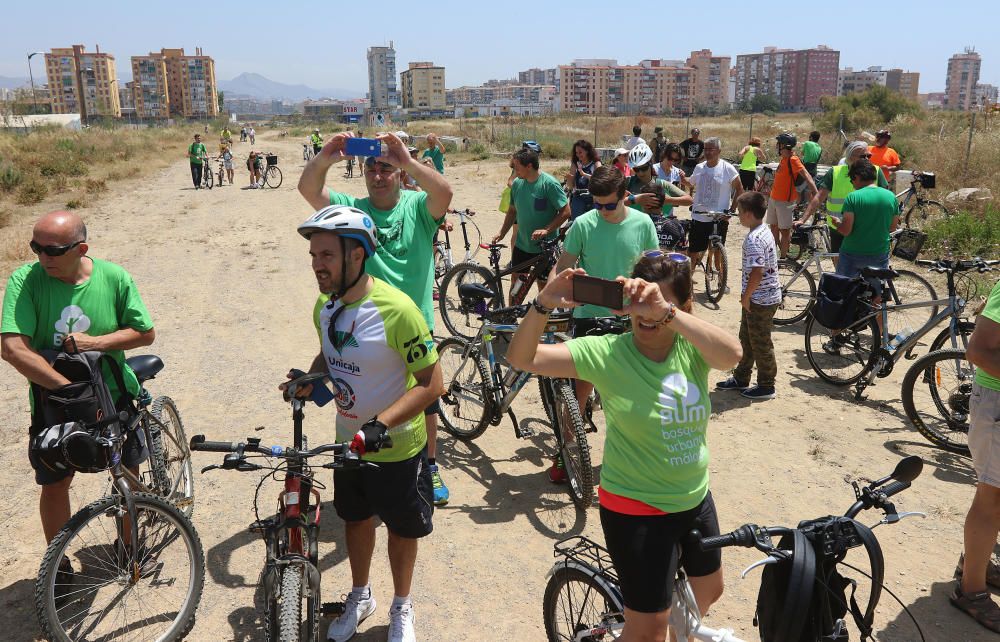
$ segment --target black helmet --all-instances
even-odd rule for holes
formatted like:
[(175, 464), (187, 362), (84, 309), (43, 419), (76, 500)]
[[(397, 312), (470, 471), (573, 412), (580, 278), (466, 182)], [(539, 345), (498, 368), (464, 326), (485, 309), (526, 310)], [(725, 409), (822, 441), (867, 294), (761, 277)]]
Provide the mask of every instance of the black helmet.
[(542, 149), (540, 145), (536, 141), (532, 140), (527, 140), (522, 142), (522, 149), (528, 149), (536, 153), (541, 154)]
[(891, 132), (886, 129), (882, 129), (875, 133), (876, 139), (884, 137), (890, 139), (891, 139)]
[(797, 139), (795, 135), (789, 132), (785, 132), (780, 134), (776, 137), (776, 141), (780, 149), (793, 149), (797, 143)]

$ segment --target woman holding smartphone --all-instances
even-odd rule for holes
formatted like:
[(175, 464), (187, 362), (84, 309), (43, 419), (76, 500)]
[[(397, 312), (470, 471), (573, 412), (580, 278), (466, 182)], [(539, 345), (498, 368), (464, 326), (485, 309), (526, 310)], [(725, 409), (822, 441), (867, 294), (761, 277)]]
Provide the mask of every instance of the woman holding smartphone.
[(653, 249), (645, 252), (633, 269), (632, 278), (621, 278), (623, 303), (620, 313), (632, 315), (632, 333), (578, 338), (559, 344), (538, 344), (549, 314), (555, 307), (577, 307), (572, 280), (585, 271), (571, 268), (558, 273), (539, 294), (515, 334), (506, 356), (513, 367), (550, 377), (584, 379), (594, 383), (602, 396), (607, 429), (599, 492), (601, 522), (607, 546), (619, 576), (625, 604), (624, 639), (666, 639), (674, 575), (679, 563), (686, 571), (702, 614), (723, 594), (720, 551), (702, 552), (697, 546), (684, 546), (678, 556), (678, 546), (690, 530), (697, 527), (705, 536), (719, 534), (718, 518), (709, 488), (707, 434), (710, 406), (708, 380), (709, 369), (729, 370), (742, 358), (739, 339), (692, 314), (691, 263), (687, 256)]

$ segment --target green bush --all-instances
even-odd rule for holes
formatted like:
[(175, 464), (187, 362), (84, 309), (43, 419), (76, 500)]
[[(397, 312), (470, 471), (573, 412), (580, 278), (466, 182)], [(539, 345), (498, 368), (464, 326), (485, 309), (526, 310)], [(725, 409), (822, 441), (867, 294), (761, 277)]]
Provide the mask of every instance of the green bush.
[(79, 209), (85, 206), (86, 204), (85, 200), (81, 198), (77, 197), (69, 200), (66, 204), (67, 209)]
[(984, 258), (994, 259), (1000, 256), (1000, 209), (989, 205), (982, 213), (964, 211), (947, 218), (935, 222), (925, 230), (928, 235), (927, 245), (931, 247), (931, 254), (937, 253), (943, 255), (950, 252), (957, 256), (978, 256)]
[(883, 86), (874, 86), (863, 92), (857, 92), (837, 97), (825, 97), (820, 100), (823, 111), (822, 124), (825, 128), (835, 130), (839, 128), (841, 113), (844, 118), (843, 131), (851, 132), (867, 128), (881, 127), (889, 123), (898, 116), (917, 114), (921, 111), (920, 106), (915, 102), (898, 93)]
[(85, 176), (88, 172), (88, 164), (69, 154), (56, 154), (42, 160), (39, 166), (39, 171), (42, 176), (50, 177), (59, 175), (70, 176)]
[(17, 188), (23, 181), (23, 173), (16, 167), (5, 163), (0, 169), (0, 190), (6, 192), (10, 192)]
[(472, 155), (473, 160), (484, 160), (490, 158), (491, 154), (484, 144), (480, 143), (476, 143), (471, 146), (469, 150)]
[(32, 178), (27, 181), (23, 182), (17, 191), (16, 202), (23, 205), (35, 204), (40, 202), (48, 195), (48, 189), (46, 185), (43, 181), (36, 178)]

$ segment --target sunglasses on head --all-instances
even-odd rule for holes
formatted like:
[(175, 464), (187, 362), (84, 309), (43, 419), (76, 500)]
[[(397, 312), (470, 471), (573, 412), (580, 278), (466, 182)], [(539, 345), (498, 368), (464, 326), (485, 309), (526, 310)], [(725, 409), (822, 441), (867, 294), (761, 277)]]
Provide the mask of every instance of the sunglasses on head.
[(613, 202), (604, 204), (594, 201), (593, 205), (595, 209), (599, 211), (603, 210), (612, 211), (618, 208), (618, 201)]
[(51, 257), (61, 256), (65, 254), (71, 249), (76, 247), (84, 242), (84, 240), (77, 241), (66, 245), (53, 245), (43, 246), (33, 240), (29, 244), (31, 249), (34, 254), (39, 255), (44, 254)]
[(652, 259), (665, 257), (676, 263), (686, 263), (690, 261), (690, 259), (687, 255), (675, 252), (667, 252), (663, 250), (650, 250), (643, 252), (642, 257)]

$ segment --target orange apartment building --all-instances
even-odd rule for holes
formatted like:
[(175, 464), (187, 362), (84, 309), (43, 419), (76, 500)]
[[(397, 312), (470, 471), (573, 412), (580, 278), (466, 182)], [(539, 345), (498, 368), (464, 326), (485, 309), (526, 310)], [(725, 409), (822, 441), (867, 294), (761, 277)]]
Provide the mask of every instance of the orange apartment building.
[(113, 55), (100, 52), (99, 47), (89, 54), (82, 45), (74, 45), (67, 48), (54, 48), (44, 55), (53, 114), (80, 114), (83, 122), (95, 117), (121, 117), (121, 108), (115, 60)]

